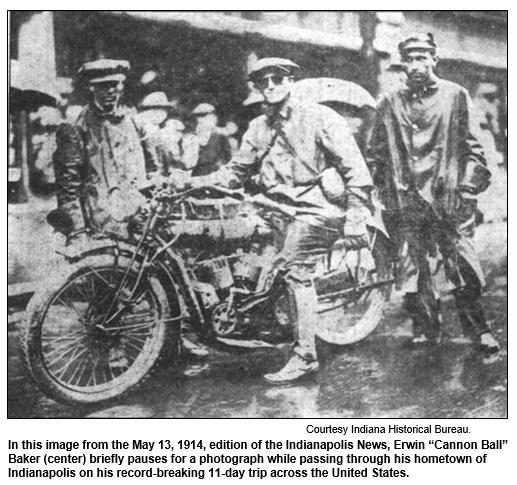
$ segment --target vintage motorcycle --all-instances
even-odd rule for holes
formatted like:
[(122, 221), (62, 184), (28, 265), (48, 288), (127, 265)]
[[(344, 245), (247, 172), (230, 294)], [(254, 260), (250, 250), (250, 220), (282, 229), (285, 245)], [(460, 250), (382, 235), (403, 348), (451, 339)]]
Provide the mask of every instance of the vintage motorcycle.
[[(29, 304), (20, 338), (25, 366), (32, 378), (47, 395), (59, 401), (71, 403), (94, 403), (117, 397), (142, 381), (160, 361), (174, 361), (179, 354), (182, 327), (187, 324), (207, 345), (225, 349), (253, 349), (277, 347), (292, 343), (296, 335), (292, 298), (281, 268), (275, 262), (274, 233), (271, 222), (286, 222), (295, 215), (279, 204), (261, 195), (250, 197), (241, 192), (215, 187), (202, 187), (175, 194), (165, 191), (156, 192), (147, 209), (145, 221), (131, 238), (109, 237), (93, 239), (90, 247), (75, 254), (63, 254), (67, 262), (64, 270), (56, 273), (45, 287), (36, 292)], [(347, 251), (339, 240), (330, 253), (321, 258), (316, 283), (320, 315), (317, 324), (317, 335), (327, 342), (342, 345), (359, 341), (371, 333), (381, 321), (384, 303), (388, 297), (392, 280), (391, 266), (386, 251), (385, 238), (379, 230), (372, 229), (371, 246), (358, 251)]]

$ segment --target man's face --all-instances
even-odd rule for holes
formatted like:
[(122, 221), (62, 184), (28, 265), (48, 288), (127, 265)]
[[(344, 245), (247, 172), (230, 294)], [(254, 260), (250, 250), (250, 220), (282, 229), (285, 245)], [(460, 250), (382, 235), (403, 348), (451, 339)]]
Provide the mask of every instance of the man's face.
[(289, 95), (294, 81), (292, 77), (278, 71), (273, 71), (264, 74), (254, 81), (254, 84), (264, 97), (267, 104), (277, 104), (283, 102)]
[(406, 69), (410, 81), (414, 83), (422, 84), (427, 82), (433, 74), (437, 63), (437, 56), (428, 51), (424, 50), (413, 50), (407, 52), (403, 55), (402, 62)]
[(94, 100), (103, 110), (108, 112), (113, 110), (117, 105), (122, 94), (124, 85), (122, 81), (104, 81), (106, 82), (92, 83), (90, 87), (94, 97)]
[(209, 114), (202, 115), (200, 116), (196, 116), (196, 122), (197, 128), (204, 129), (212, 129), (216, 127), (217, 125), (218, 120), (216, 115), (211, 113)]
[(138, 113), (138, 117), (141, 122), (150, 130), (158, 129), (160, 124), (164, 122), (167, 118), (167, 111), (162, 109), (147, 109)]

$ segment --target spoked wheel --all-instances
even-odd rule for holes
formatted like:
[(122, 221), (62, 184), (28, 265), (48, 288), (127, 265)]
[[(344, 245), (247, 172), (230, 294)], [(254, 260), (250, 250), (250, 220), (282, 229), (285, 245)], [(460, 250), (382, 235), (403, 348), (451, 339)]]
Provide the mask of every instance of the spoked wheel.
[(53, 284), (35, 294), (28, 307), (26, 320), (20, 336), (22, 353), (27, 370), (42, 390), (54, 399), (67, 402), (92, 403), (116, 397), (143, 380), (158, 360), (165, 344), (169, 340), (179, 338), (179, 323), (170, 321), (168, 302), (163, 288), (157, 279), (151, 277), (139, 279), (136, 267), (128, 270), (128, 260), (120, 258), (118, 264), (114, 265), (114, 258), (109, 256), (95, 256), (87, 258), (73, 266), (69, 272)]
[(378, 239), (372, 250), (366, 248), (359, 251), (350, 251), (345, 254), (339, 266), (337, 282), (330, 288), (318, 292), (319, 314), (316, 333), (322, 339), (332, 344), (345, 345), (360, 341), (372, 333), (382, 320), (384, 313), (384, 306), (389, 297), (393, 281), (385, 244), (382, 239)]

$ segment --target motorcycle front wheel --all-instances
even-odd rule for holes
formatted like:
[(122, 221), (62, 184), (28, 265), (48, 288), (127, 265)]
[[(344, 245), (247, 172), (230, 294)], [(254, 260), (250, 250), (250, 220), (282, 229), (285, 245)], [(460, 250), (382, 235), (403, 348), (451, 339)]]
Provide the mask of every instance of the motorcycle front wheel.
[(58, 401), (69, 403), (96, 403), (117, 397), (141, 382), (151, 371), (159, 359), (165, 345), (179, 343), (179, 323), (170, 321), (169, 305), (164, 289), (158, 280), (151, 275), (140, 278), (136, 263), (130, 267), (128, 259), (120, 257), (116, 262), (113, 256), (101, 255), (88, 257), (73, 265), (53, 282), (36, 292), (29, 304), (20, 337), (21, 350), (25, 367), (38, 386), (49, 396)]

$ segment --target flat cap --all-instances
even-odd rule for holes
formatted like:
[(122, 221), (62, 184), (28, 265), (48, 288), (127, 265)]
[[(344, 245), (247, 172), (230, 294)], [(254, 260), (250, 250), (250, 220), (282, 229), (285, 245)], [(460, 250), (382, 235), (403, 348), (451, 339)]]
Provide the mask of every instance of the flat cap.
[(404, 40), (405, 41), (400, 42), (398, 47), (400, 53), (406, 52), (409, 50), (417, 49), (420, 50), (428, 50), (432, 51), (436, 50), (436, 45), (433, 34), (429, 33), (413, 33)]
[(102, 59), (100, 60), (85, 63), (78, 71), (79, 76), (84, 78), (91, 83), (97, 83), (111, 81), (124, 81), (130, 69), (130, 62), (123, 60)]
[(177, 105), (169, 101), (166, 94), (162, 91), (158, 91), (148, 94), (138, 105), (138, 109), (158, 109), (160, 108), (167, 109), (175, 107)]
[(291, 61), (287, 59), (273, 57), (269, 57), (258, 60), (251, 68), (248, 75), (250, 80), (254, 79), (263, 71), (269, 69), (277, 69), (285, 72), (289, 74), (292, 74), (300, 69), (298, 65)]
[(140, 80), (140, 83), (145, 86), (150, 84), (158, 80), (159, 76), (159, 75), (156, 71), (150, 70), (151, 71), (146, 71), (142, 76)]
[(197, 116), (202, 116), (215, 113), (215, 108), (213, 105), (206, 103), (201, 103), (192, 111), (192, 115)]

